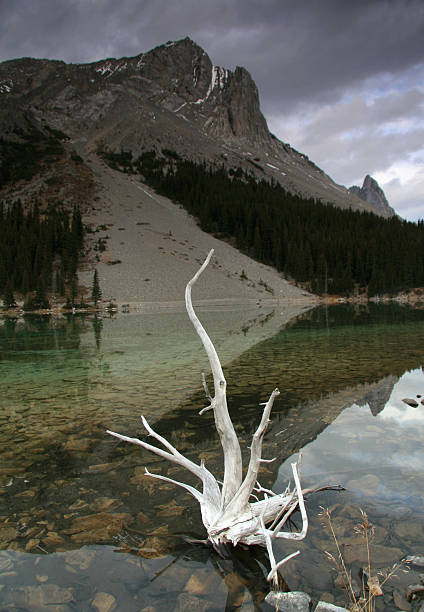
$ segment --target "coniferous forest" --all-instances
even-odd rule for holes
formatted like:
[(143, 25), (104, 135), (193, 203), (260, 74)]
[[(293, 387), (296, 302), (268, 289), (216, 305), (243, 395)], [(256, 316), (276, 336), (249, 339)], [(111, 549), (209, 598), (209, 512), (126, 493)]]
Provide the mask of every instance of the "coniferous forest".
[[(278, 184), (261, 181), (240, 169), (213, 169), (208, 166), (183, 159), (173, 151), (163, 149), (161, 156), (153, 151), (143, 152), (136, 160), (130, 152), (113, 153), (103, 152), (103, 156), (112, 167), (128, 173), (139, 173), (142, 179), (160, 193), (178, 202), (190, 213), (197, 218), (202, 229), (232, 243), (236, 247), (258, 261), (274, 266), (280, 272), (314, 292), (346, 295), (367, 292), (369, 296), (398, 292), (424, 286), (424, 222), (412, 223), (396, 217), (385, 219), (371, 213), (346, 210), (291, 194)], [(84, 230), (79, 209), (68, 212), (59, 202), (41, 210), (37, 204), (25, 212), (21, 202), (6, 205), (0, 202), (0, 293), (6, 305), (14, 301), (14, 292), (30, 296), (26, 304), (35, 307), (46, 307), (46, 294), (51, 291), (61, 295), (75, 291), (77, 270), (84, 239)]]
[(80, 254), (83, 246), (84, 232), (80, 211), (75, 207), (71, 213), (58, 204), (50, 204), (46, 210), (41, 211), (36, 204), (26, 212), (19, 200), (8, 206), (0, 203), (0, 292), (7, 306), (14, 300), (14, 291), (28, 297), (26, 301), (28, 308), (42, 308), (48, 306), (47, 292), (51, 291), (64, 296), (66, 285), (70, 286), (76, 282), (76, 275)]
[(416, 287), (424, 287), (424, 222), (413, 223), (394, 217), (386, 219), (371, 213), (346, 210), (291, 194), (278, 184), (259, 180), (241, 170), (210, 169), (207, 165), (181, 159), (175, 152), (164, 149), (159, 157), (154, 151), (144, 152), (135, 160), (130, 152), (103, 153), (104, 158), (114, 167), (123, 171), (140, 173), (142, 179), (160, 193), (182, 204), (186, 210), (197, 218), (202, 229), (231, 242), (239, 249), (257, 260), (270, 265), (315, 292), (349, 295), (355, 292), (367, 292), (369, 296), (386, 293), (393, 294)]

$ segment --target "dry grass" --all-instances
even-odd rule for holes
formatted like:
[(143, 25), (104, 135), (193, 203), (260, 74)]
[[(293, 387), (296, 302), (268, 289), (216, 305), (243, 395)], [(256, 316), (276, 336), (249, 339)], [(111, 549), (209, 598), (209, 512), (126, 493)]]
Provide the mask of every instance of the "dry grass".
[(337, 554), (325, 551), (325, 553), (335, 568), (343, 577), (349, 608), (352, 612), (375, 612), (375, 598), (383, 595), (382, 587), (401, 567), (405, 562), (403, 560), (397, 563), (387, 572), (375, 572), (372, 566), (372, 555), (371, 551), (372, 547), (371, 543), (374, 536), (374, 527), (369, 521), (366, 512), (360, 509), (361, 517), (360, 521), (354, 528), (354, 532), (359, 535), (364, 544), (367, 555), (367, 563), (366, 572), (362, 572), (362, 579), (361, 592), (359, 595), (355, 590), (351, 574), (346, 565), (342, 551), (334, 526), (329, 509), (321, 507), (321, 511), (319, 515), (322, 521), (329, 530), (336, 548)]

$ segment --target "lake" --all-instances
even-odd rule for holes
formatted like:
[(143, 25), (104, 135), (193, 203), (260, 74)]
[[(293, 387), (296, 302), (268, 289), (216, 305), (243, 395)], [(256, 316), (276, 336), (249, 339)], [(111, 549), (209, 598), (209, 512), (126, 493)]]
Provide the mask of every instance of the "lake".
[[(263, 550), (236, 551), (233, 558), (222, 559), (209, 549), (186, 541), (205, 537), (197, 502), (179, 487), (144, 476), (144, 469), (195, 484), (183, 470), (133, 445), (120, 442), (104, 433), (107, 428), (129, 436), (144, 437), (140, 414), (185, 455), (198, 462), (202, 458), (215, 475), (222, 470), (220, 448), (211, 413), (197, 414), (206, 404), (200, 374), (208, 371), (207, 359), (183, 309), (157, 311), (103, 318), (91, 316), (0, 318), (0, 610), (97, 610), (101, 611), (272, 610), (263, 598), (270, 590), (265, 578), (268, 562)], [(349, 603), (326, 551), (337, 554), (324, 513), (331, 512), (332, 524), (353, 579), (360, 583), (360, 569), (367, 564), (366, 548), (356, 530), (364, 510), (374, 530), (371, 549), (373, 567), (384, 572), (408, 555), (424, 555), (424, 463), (423, 440), (424, 410), (424, 311), (396, 305), (372, 304), (311, 309), (249, 306), (199, 307), (198, 312), (220, 355), (228, 385), (228, 404), (247, 461), (249, 442), (261, 416), (260, 405), (277, 385), (282, 392), (275, 404), (264, 443), (264, 457), (277, 459), (264, 465), (260, 477), (261, 486), (283, 492), (291, 475), (290, 463), (302, 452), (302, 487), (343, 486), (346, 491), (322, 491), (308, 497), (309, 532), (303, 543), (278, 542), (274, 549), (278, 559), (299, 548), (302, 553), (281, 569), (281, 588), (305, 591), (315, 598), (342, 605)], [(377, 599), (377, 610), (407, 609), (404, 596), (408, 585), (419, 583), (423, 568), (404, 566), (383, 585), (384, 596)], [(301, 516), (293, 515), (292, 529), (299, 529)]]

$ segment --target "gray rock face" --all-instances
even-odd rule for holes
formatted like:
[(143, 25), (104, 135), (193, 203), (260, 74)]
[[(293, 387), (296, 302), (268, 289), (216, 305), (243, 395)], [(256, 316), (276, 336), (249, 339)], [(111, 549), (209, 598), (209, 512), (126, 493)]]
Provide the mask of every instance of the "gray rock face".
[(384, 216), (389, 217), (395, 215), (395, 212), (388, 202), (383, 190), (380, 187), (376, 180), (369, 175), (367, 175), (364, 180), (362, 187), (356, 186), (349, 187), (350, 192), (356, 195), (364, 201), (375, 207), (376, 211), (378, 211)]
[(135, 123), (134, 110), (136, 105), (139, 117), (147, 116), (154, 121), (160, 121), (161, 117), (153, 115), (167, 111), (173, 114), (178, 123), (184, 121), (197, 124), (197, 128), (212, 136), (227, 139), (247, 139), (259, 145), (272, 140), (260, 109), (258, 91), (248, 71), (238, 66), (234, 72), (213, 65), (205, 52), (188, 38), (175, 42), (169, 42), (133, 58), (109, 59), (89, 64), (66, 64), (62, 62), (27, 58), (0, 63), (0, 83), (8, 83), (1, 91), (3, 103), (12, 99), (36, 111), (42, 108), (51, 120), (81, 131), (89, 127), (86, 121), (108, 123), (108, 114), (119, 107), (121, 123)]
[(367, 210), (385, 215), (385, 209), (358, 197), (357, 193), (337, 184), (305, 156), (279, 140), (269, 132), (266, 121), (261, 112), (257, 87), (246, 68), (238, 67), (233, 71), (213, 65), (205, 51), (188, 38), (177, 41), (170, 41), (136, 57), (116, 59), (111, 58), (88, 64), (69, 64), (59, 61), (24, 58), (0, 63), (0, 132), (10, 139), (19, 139), (20, 133), (46, 125), (69, 134), (77, 151), (82, 154), (106, 148), (113, 151), (130, 150), (137, 156), (142, 150), (168, 148), (186, 158), (228, 168), (241, 168), (260, 179), (275, 180), (290, 192), (330, 203), (340, 207)]

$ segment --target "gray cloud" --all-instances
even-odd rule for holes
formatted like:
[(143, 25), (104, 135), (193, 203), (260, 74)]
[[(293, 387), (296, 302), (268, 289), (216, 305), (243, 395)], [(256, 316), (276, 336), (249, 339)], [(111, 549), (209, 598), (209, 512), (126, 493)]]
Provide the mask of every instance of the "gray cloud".
[(274, 112), (283, 106), (290, 110), (298, 101), (325, 100), (334, 99), (334, 94), (377, 73), (385, 72), (396, 73), (424, 60), (422, 45), (424, 34), (424, 5), (421, 0), (322, 0), (315, 2), (292, 0), (216, 0), (212, 3), (205, 0), (119, 0), (36, 0), (3, 0), (0, 4), (0, 59), (25, 55), (49, 57), (77, 62), (91, 61), (110, 55), (135, 55), (167, 40), (190, 36), (210, 54), (214, 62), (227, 67), (243, 65), (249, 69), (260, 87), (265, 112)]
[[(369, 89), (360, 89), (353, 95), (334, 100), (332, 104), (311, 106), (302, 112), (294, 112), (288, 116), (273, 116), (269, 124), (281, 137), (284, 133), (287, 140), (321, 166), (338, 182), (345, 185), (360, 184), (367, 172), (377, 178), (385, 190), (388, 198), (400, 214), (412, 219), (422, 218), (424, 214), (424, 88), (419, 88), (415, 85), (410, 89), (400, 89), (395, 81), (391, 81), (392, 89), (373, 88)], [(424, 67), (416, 76), (421, 83), (424, 76)]]
[[(164, 42), (189, 36), (204, 48), (215, 64), (231, 68), (241, 64), (250, 71), (259, 88), (263, 111), (277, 135), (306, 153), (337, 180), (349, 184), (365, 173), (388, 171), (395, 159), (411, 159), (419, 147), (417, 140), (422, 137), (422, 130), (393, 134), (383, 132), (391, 123), (423, 117), (422, 105), (424, 66), (424, 3), (420, 0), (323, 0), (317, 3), (306, 0), (173, 0), (36, 0), (0, 0), (0, 61), (21, 56), (45, 57), (75, 62), (88, 62), (103, 58), (138, 54)], [(403, 206), (399, 193), (395, 191), (398, 204)], [(420, 198), (415, 184), (414, 201)], [(370, 94), (377, 97), (370, 106)]]

